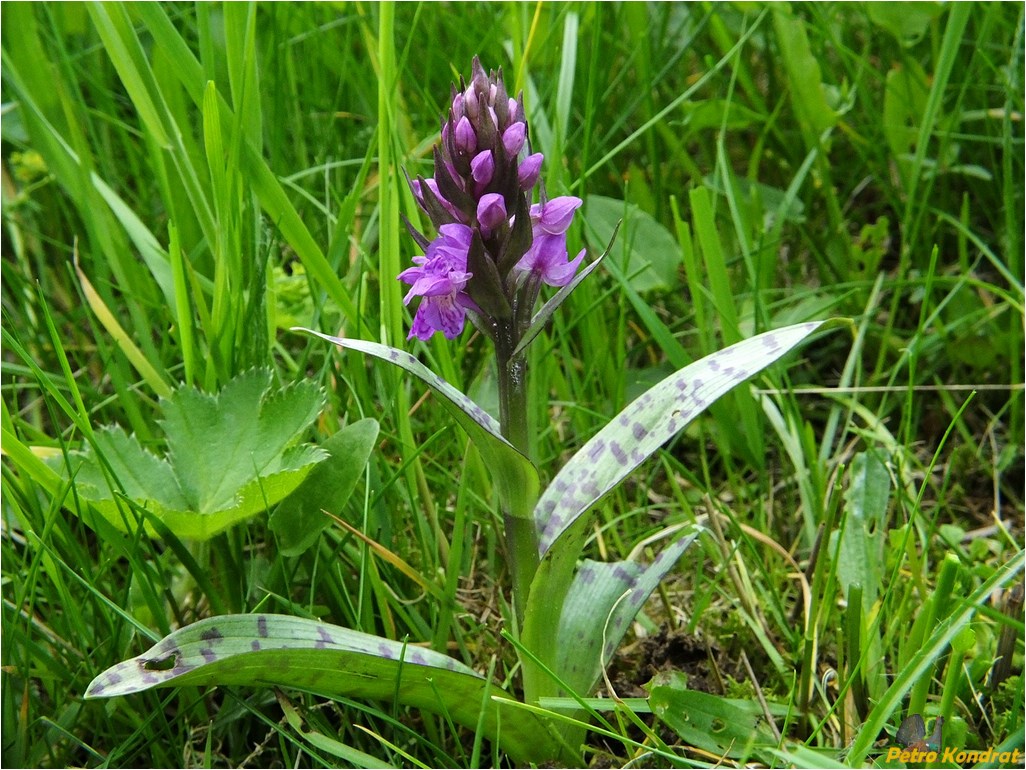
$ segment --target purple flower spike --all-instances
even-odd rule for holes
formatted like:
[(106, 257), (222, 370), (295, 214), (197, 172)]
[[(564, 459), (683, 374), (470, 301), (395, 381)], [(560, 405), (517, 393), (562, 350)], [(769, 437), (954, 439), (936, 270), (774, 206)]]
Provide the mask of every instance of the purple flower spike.
[[(487, 72), (475, 56), (469, 81), (461, 80), (450, 89), (451, 107), (441, 121), (441, 142), (433, 148), (434, 177), (410, 180), (414, 197), (439, 234), (433, 242), (408, 222), (410, 232), (426, 253), (413, 258), (413, 265), (398, 276), (410, 286), (404, 301), (420, 300), (410, 336), (425, 340), (439, 330), (451, 339), (462, 331), (468, 311), (476, 327), (493, 340), (516, 341), (528, 331), (541, 283), (563, 287), (571, 281), (583, 258), (583, 252), (572, 261), (568, 259), (566, 233), (582, 200), (571, 196), (559, 197), (531, 206), (544, 161), (542, 153), (531, 153), (528, 141), (530, 134), (522, 93), (514, 98), (507, 93), (501, 70)], [(531, 281), (516, 280), (525, 272), (534, 276)]]

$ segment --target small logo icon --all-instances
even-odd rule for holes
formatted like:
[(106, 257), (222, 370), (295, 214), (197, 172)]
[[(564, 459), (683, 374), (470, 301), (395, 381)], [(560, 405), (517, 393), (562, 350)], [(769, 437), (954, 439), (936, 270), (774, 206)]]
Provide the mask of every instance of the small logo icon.
[(896, 740), (903, 746), (911, 750), (924, 752), (931, 751), (935, 752), (939, 750), (942, 742), (943, 717), (938, 717), (935, 721), (934, 728), (928, 740), (925, 737), (926, 733), (924, 718), (919, 714), (910, 714), (901, 724), (896, 735)]

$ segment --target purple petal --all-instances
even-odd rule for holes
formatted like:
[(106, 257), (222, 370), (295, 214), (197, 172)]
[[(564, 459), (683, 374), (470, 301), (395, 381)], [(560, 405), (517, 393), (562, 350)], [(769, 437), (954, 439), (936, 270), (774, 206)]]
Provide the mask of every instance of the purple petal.
[(468, 155), (472, 155), (477, 149), (477, 138), (473, 128), (469, 120), (465, 116), (459, 119), (455, 129), (455, 142), (457, 147), (467, 153)]
[(532, 220), (541, 232), (548, 234), (558, 234), (565, 233), (571, 223), (574, 213), (582, 204), (582, 199), (572, 196), (562, 196), (550, 200), (543, 205), (532, 206), (531, 211)]
[(529, 271), (539, 275), (544, 282), (551, 286), (564, 286), (573, 278), (586, 252), (582, 250), (572, 262), (567, 262), (566, 235), (562, 234), (542, 234), (535, 237), (531, 247), (515, 267), (522, 271)]
[(482, 233), (485, 237), (489, 237), (492, 231), (508, 220), (504, 199), (502, 195), (497, 193), (489, 193), (482, 196), (477, 209), (477, 218), (482, 229)]
[(502, 139), (504, 147), (508, 156), (513, 157), (517, 156), (523, 148), (526, 138), (526, 124), (522, 122), (514, 122), (504, 131)]
[(561, 266), (552, 266), (543, 279), (548, 285), (556, 287), (563, 287), (571, 281), (576, 273), (585, 255), (586, 250), (582, 249), (578, 254), (573, 261)]
[(476, 183), (482, 188), (488, 184), (491, 180), (494, 172), (494, 160), (491, 150), (485, 150), (475, 156), (471, 162), (471, 173)]
[(521, 189), (526, 191), (531, 189), (537, 183), (544, 158), (541, 153), (536, 153), (526, 157), (519, 163), (518, 172), (518, 181)]

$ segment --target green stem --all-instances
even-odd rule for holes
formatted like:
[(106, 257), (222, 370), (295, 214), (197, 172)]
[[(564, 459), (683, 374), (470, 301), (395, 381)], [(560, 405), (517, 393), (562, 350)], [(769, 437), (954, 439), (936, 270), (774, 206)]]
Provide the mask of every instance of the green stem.
[[(503, 436), (516, 448), (527, 457), (529, 444), (527, 400), (527, 361), (523, 352), (515, 357), (511, 355), (518, 341), (515, 324), (510, 324), (499, 332), (496, 341), (496, 356), (499, 397), (500, 425)], [(538, 547), (536, 530), (530, 512), (508, 510), (503, 508), (506, 551), (513, 579), (513, 602), (518, 625), (523, 621), (523, 613), (531, 583), (538, 566)]]

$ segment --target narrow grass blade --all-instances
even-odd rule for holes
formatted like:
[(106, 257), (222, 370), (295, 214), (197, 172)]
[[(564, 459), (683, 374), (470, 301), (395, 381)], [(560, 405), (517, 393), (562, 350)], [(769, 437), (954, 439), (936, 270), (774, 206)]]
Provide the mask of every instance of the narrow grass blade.
[(137, 346), (95, 289), (76, 261), (75, 267), (85, 299), (96, 317), (111, 336), (139, 374), (159, 397), (168, 398), (171, 394), (171, 388), (154, 366)]
[(989, 597), (996, 588), (1002, 587), (1020, 575), (1026, 563), (1026, 552), (1020, 550), (1013, 558), (999, 568), (970, 595), (960, 602), (956, 610), (934, 628), (930, 637), (895, 677), (891, 685), (875, 705), (868, 719), (862, 726), (847, 756), (848, 766), (855, 767), (863, 765), (869, 752), (888, 719), (900, 706), (903, 698), (946, 650), (954, 637), (969, 624), (980, 608), (985, 606)]

